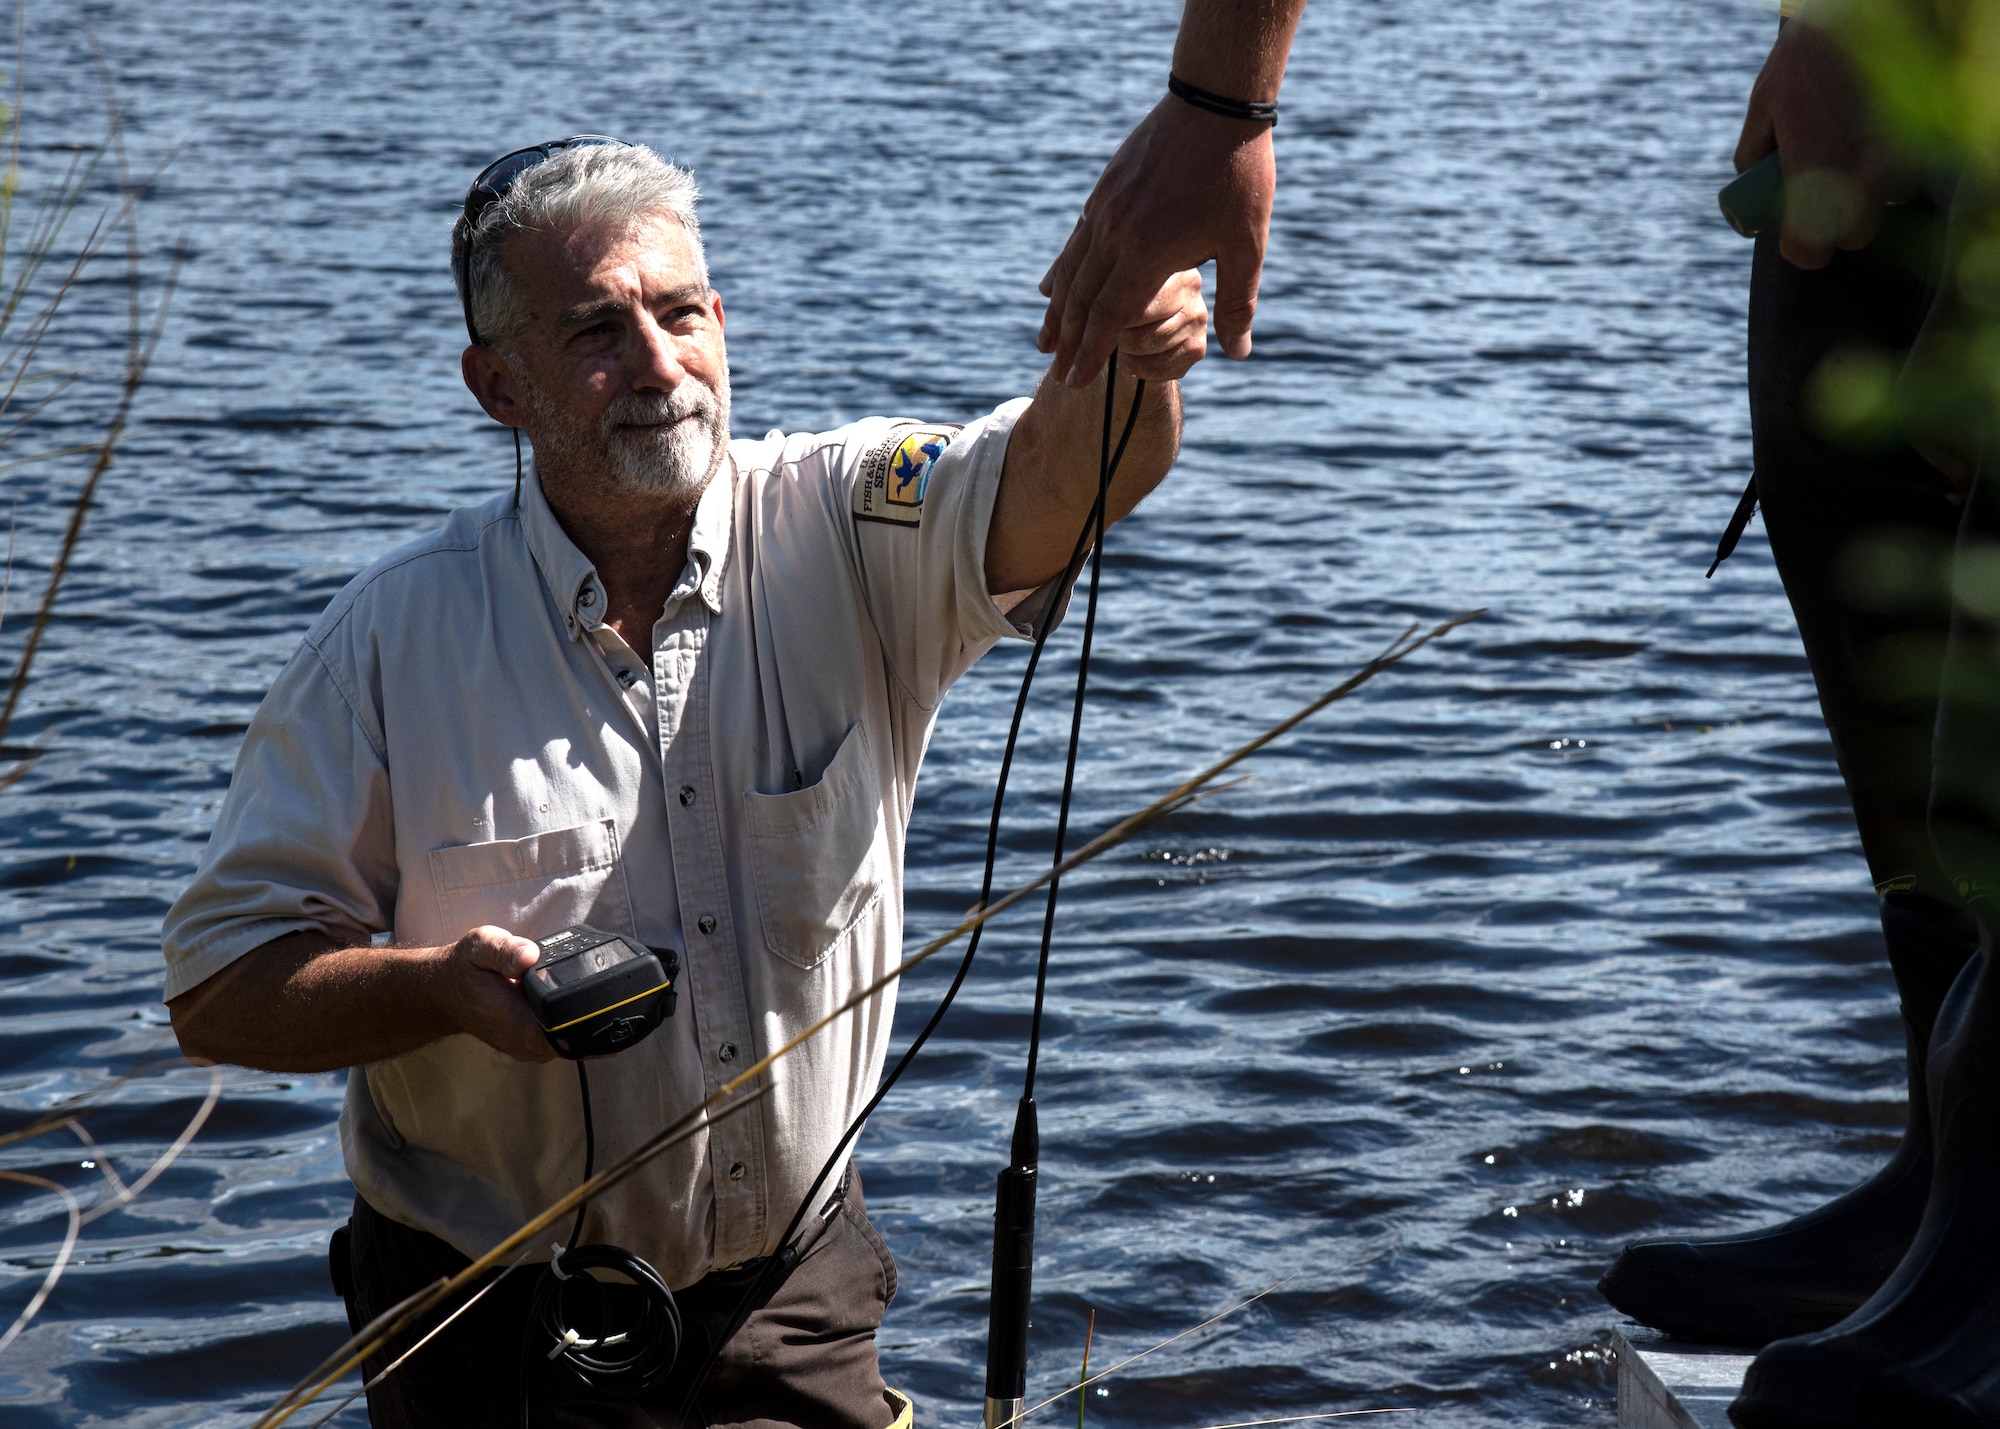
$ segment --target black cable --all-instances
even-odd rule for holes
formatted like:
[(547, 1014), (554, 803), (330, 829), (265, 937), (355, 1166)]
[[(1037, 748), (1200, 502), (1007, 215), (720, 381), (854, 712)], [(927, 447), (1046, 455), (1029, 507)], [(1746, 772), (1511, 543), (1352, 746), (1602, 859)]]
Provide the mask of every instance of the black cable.
[[(591, 1096), (587, 1076), (587, 1062), (579, 1058), (575, 1064), (578, 1072), (585, 1142), (585, 1156), (582, 1181), (587, 1183), (594, 1173), (594, 1126)], [(588, 1198), (578, 1204), (575, 1217), (565, 1244), (572, 1248), (578, 1246)]]
[[(968, 975), (982, 940), (985, 924), (975, 927), (950, 986), (928, 1019), (862, 1110), (850, 1122), (794, 1212), (765, 1271), (748, 1288), (722, 1335), (716, 1337), (699, 1372), (693, 1377), (679, 1416), (685, 1422), (718, 1353), (739, 1328), (773, 1276), (788, 1272), (798, 1253), (791, 1242), (829, 1175), (870, 1116), (897, 1083), (941, 1023)], [(991, 897), (1004, 801), (1027, 702), (1040, 660), (1053, 626), (1058, 601), (1053, 597), (1038, 624), (1011, 720), (991, 812), (978, 908)], [(1057, 592), (1066, 589), (1080, 569), (1097, 514), (1094, 508), (1075, 545)]]
[[(524, 1427), (530, 1420), (529, 1366), (559, 1363), (593, 1393), (630, 1399), (654, 1385), (672, 1369), (683, 1339), (682, 1319), (670, 1288), (649, 1262), (617, 1246), (578, 1244), (588, 1200), (578, 1205), (567, 1243), (541, 1272), (524, 1332), (521, 1399)], [(585, 1060), (576, 1061), (585, 1136), (584, 1181), (594, 1172), (594, 1118)], [(637, 1296), (612, 1293), (623, 1288), (605, 1285), (587, 1272), (594, 1269), (609, 1270), (630, 1283)]]
[[(996, 1177), (983, 1422), (990, 1425), (1012, 1422), (1025, 1410), (1026, 1369), (1031, 1313), (1034, 1226), (1039, 1172), (1038, 1113), (1033, 1095), (1042, 1031), (1061, 863), (1064, 857), (1096, 619), (1103, 546), (1114, 457), (1110, 447), (1116, 375), (1115, 355), (1107, 387), (1100, 453), (1099, 493), (1093, 508), (1092, 570), (1065, 763), (1052, 870), (1037, 961), (1034, 1004), (1022, 1094), (1016, 1108), (1006, 1167)], [(1138, 383), (1117, 457), (1121, 459), (1143, 399), (1143, 383)]]
[[(669, 1287), (648, 1262), (621, 1248), (602, 1244), (569, 1248), (560, 1256), (561, 1272), (549, 1270), (538, 1284), (529, 1318), (530, 1354), (562, 1365), (596, 1394), (631, 1399), (655, 1384), (673, 1367), (684, 1333), (680, 1314)], [(621, 1308), (611, 1293), (621, 1287), (603, 1284), (587, 1272), (595, 1268), (611, 1271), (629, 1281), (640, 1292)], [(630, 1302), (636, 1302), (636, 1318), (632, 1315)]]
[[(1099, 546), (1109, 486), (1133, 434), (1145, 385), (1143, 379), (1136, 384), (1131, 408), (1115, 450), (1107, 458), (1117, 358), (1113, 353), (1107, 374), (1107, 395), (1098, 495), (1079, 533), (1059, 583), (1053, 587), (1047, 608), (1039, 618), (1008, 730), (989, 823), (978, 908), (991, 898), (1004, 802), (1029, 695), (1065, 590), (1069, 590), (1094, 546)], [(685, 1421), (720, 1350), (741, 1326), (771, 1276), (788, 1271), (798, 1255), (792, 1241), (830, 1173), (873, 1113), (899, 1081), (947, 1014), (969, 973), (981, 943), (986, 924), (975, 927), (951, 984), (922, 1028), (860, 1112), (850, 1122), (789, 1221), (764, 1275), (751, 1284), (723, 1334), (714, 1338), (701, 1370), (693, 1377), (679, 1416)], [(1082, 659), (1086, 666), (1095, 616), (1097, 567), (1093, 561)], [(1030, 1058), (1039, 1039), (1040, 984), (1045, 977), (1048, 953), (1045, 930), (1038, 980), (1036, 1028)], [(1063, 810), (1066, 819), (1070, 781), (1074, 773), (1076, 730), (1073, 717), (1069, 762), (1066, 771)]]
[[(1063, 861), (1094, 635), (1109, 490), (1116, 464), (1135, 426), (1144, 391), (1144, 380), (1137, 381), (1126, 425), (1115, 458), (1110, 447), (1115, 397), (1117, 352), (1109, 359), (1100, 459), (1100, 484), (1091, 515), (1095, 526), (1091, 548), (1091, 566), (1084, 625), (1052, 862), (1058, 868)], [(1055, 876), (1049, 883), (1037, 968), (1035, 992), (1022, 1098), (1032, 1100), (1042, 1031), (1047, 978), (1061, 877)]]
[[(1100, 537), (1109, 476), (1101, 478), (1098, 496), (1074, 546), (1062, 578), (1038, 624), (1010, 723), (991, 812), (979, 899), (974, 908), (984, 907), (991, 896), (1004, 801), (1029, 694), (1047, 641), (1054, 627), (1059, 594), (1074, 581), (1094, 541)], [(843, 1153), (940, 1024), (968, 974), (987, 926), (983, 923), (974, 929), (953, 981), (934, 1012), (860, 1113), (853, 1119), (813, 1183), (780, 1242), (788, 1243), (812, 1204), (815, 1195)], [(1133, 407), (1115, 454), (1110, 459), (1109, 471), (1114, 473), (1131, 435), (1144, 382), (1137, 385)], [(1087, 663), (1091, 628), (1094, 623), (1096, 580), (1094, 566), (1082, 659)], [(1116, 353), (1112, 354), (1107, 390), (1115, 379)], [(1075, 733), (1073, 729), (1070, 771), (1073, 775)]]

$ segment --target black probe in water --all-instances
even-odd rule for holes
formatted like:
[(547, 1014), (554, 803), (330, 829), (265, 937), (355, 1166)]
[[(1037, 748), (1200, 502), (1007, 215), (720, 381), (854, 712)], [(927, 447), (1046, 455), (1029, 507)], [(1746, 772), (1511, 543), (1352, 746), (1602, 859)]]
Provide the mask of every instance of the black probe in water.
[[(900, 1080), (942, 1022), (968, 976), (983, 939), (985, 924), (974, 929), (951, 983), (926, 1022), (835, 1145), (778, 1240), (779, 1250), (767, 1259), (764, 1273), (753, 1280), (720, 1333), (712, 1337), (703, 1361), (690, 1376), (679, 1414), (683, 1420), (690, 1416), (721, 1349), (796, 1263), (800, 1250), (795, 1238), (822, 1187), (869, 1117)], [(1109, 486), (1133, 434), (1145, 383), (1139, 382), (1116, 448), (1101, 463), (1098, 500), (1086, 518), (1048, 604), (1038, 620), (1006, 738), (989, 821), (978, 906), (983, 906), (991, 897), (1004, 802), (1029, 696), (1060, 605), (1062, 592), (1069, 589), (1096, 545)], [(1022, 1362), (1020, 1374), (1024, 1385), (1027, 1281), (1021, 1280), (1017, 1318), (1022, 1326), (1011, 1355)], [(1114, 352), (1108, 369), (1105, 435), (1108, 443), (1117, 360)], [(1094, 626), (1096, 571), (1093, 565), (1085, 645)], [(1039, 994), (1037, 1020), (1031, 1039), (1031, 1062), (1039, 1043)], [(1073, 721), (1069, 776), (1073, 779), (1076, 729)], [(1037, 986), (1045, 985), (1046, 945)], [(1032, 1244), (1032, 1196), (1029, 1205), (1028, 1246)], [(1027, 1148), (1030, 1167), (1037, 1160), (1032, 1146)], [(1065, 782), (1065, 826), (1069, 782)], [(1029, 1123), (1032, 1138), (1033, 1114), (1030, 1108)]]
[[(1011, 1140), (1009, 1163), (997, 1178), (990, 1290), (989, 1331), (983, 1422), (986, 1429), (1013, 1424), (1024, 1411), (1039, 1148), (1038, 1120), (1034, 1091), (1060, 878), (1053, 878), (1049, 886), (1040, 945), (1024, 1081)], [(1085, 529), (1090, 543), (1090, 576), (1053, 858), (1059, 867), (1064, 857), (1095, 624), (1110, 483), (1136, 423), (1146, 384), (1139, 380), (1116, 453), (1111, 446), (1117, 368), (1115, 351), (1107, 372), (1098, 493)]]

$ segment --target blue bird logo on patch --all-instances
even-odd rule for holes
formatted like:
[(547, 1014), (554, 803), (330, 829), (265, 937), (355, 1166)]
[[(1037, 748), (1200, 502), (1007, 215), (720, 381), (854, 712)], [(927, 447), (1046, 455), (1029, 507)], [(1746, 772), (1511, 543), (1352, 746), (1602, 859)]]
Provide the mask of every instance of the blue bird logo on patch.
[(889, 461), (887, 500), (891, 504), (908, 507), (919, 507), (924, 500), (931, 473), (950, 441), (949, 434), (919, 431), (910, 433), (894, 449)]

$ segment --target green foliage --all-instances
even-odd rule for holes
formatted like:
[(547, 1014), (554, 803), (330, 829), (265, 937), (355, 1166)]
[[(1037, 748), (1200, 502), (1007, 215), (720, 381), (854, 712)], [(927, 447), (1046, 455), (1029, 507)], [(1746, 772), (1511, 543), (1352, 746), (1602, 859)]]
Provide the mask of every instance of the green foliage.
[(1813, 22), (1824, 24), (1843, 41), (1861, 73), (1884, 124), (1899, 145), (1925, 161), (1982, 182), (1989, 190), (2000, 176), (2000, 5), (1993, 0), (1821, 0), (1809, 11)]
[[(1844, 45), (1873, 104), (1888, 152), (1916, 184), (1950, 203), (1945, 232), (1909, 249), (1908, 261), (1937, 286), (1937, 297), (1921, 335), (1909, 354), (1837, 353), (1816, 376), (1809, 396), (1823, 432), (1847, 444), (1874, 445), (1901, 435), (1961, 485), (1969, 478), (1982, 446), (2000, 427), (2000, 0), (1811, 0), (1802, 20), (1824, 27)], [(1831, 230), (1843, 227), (1835, 196), (1823, 196)]]

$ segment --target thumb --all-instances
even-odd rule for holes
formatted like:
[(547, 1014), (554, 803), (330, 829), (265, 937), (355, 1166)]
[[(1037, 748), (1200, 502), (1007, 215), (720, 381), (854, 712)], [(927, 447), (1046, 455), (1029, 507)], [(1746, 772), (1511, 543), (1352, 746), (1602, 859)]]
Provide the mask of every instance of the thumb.
[(1213, 317), (1217, 338), (1226, 355), (1235, 360), (1247, 359), (1252, 349), (1251, 332), (1257, 306), (1263, 254), (1254, 247), (1237, 247), (1218, 255), (1216, 266), (1217, 291)]
[(518, 978), (532, 967), (540, 955), (539, 947), (533, 942), (494, 925), (483, 925), (470, 931), (460, 940), (458, 951), (475, 967), (509, 978)]

